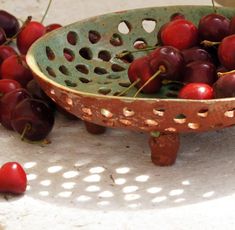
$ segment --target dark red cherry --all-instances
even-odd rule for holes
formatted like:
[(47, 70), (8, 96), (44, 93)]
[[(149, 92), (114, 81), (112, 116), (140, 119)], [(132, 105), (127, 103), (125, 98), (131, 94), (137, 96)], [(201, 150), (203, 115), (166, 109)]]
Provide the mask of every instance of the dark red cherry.
[(185, 83), (199, 82), (204, 83), (211, 85), (217, 80), (216, 68), (215, 65), (210, 62), (206, 61), (202, 61), (198, 60), (200, 61), (194, 61), (187, 64), (184, 69), (183, 73), (183, 77), (182, 81)]
[(38, 141), (42, 140), (47, 137), (48, 133), (49, 134), (53, 127), (54, 123), (54, 114), (53, 112), (47, 104), (41, 100), (30, 98), (26, 98), (16, 105), (16, 106), (12, 112), (11, 120), (11, 124), (14, 130), (20, 134), (21, 134), (22, 138), (22, 139), (26, 139), (32, 141)]
[(214, 91), (212, 87), (211, 86), (204, 83), (190, 83), (181, 88), (180, 92), (179, 90), (178, 98), (185, 99), (193, 99), (197, 100), (212, 99), (214, 98)]
[(215, 95), (216, 98), (220, 98), (235, 97), (235, 73), (233, 72), (222, 75), (218, 80), (217, 80), (213, 87), (214, 87)]
[(19, 49), (20, 53), (25, 55), (30, 47), (36, 40), (46, 34), (46, 27), (40, 23), (35, 21), (31, 21), (26, 25), (18, 35), (16, 40), (17, 48)]
[(159, 70), (160, 66), (162, 66), (165, 68), (165, 72), (162, 72), (160, 75), (161, 79), (174, 80), (179, 80), (181, 76), (181, 72), (183, 68), (184, 64), (184, 60), (182, 55), (180, 51), (178, 49), (171, 46), (163, 46), (158, 48), (157, 48), (149, 54), (149, 61), (151, 69), (155, 72)]
[(224, 38), (220, 44), (218, 50), (218, 57), (220, 62), (223, 66), (229, 70), (234, 70), (235, 68), (235, 34), (233, 35), (231, 35)]
[(26, 87), (27, 83), (31, 80), (33, 79), (33, 75), (26, 62), (25, 57), (24, 55), (13, 55), (4, 60), (2, 64), (0, 69), (1, 77), (4, 79), (12, 79), (17, 81), (23, 86), (21, 87)]
[(7, 37), (10, 38), (14, 36), (19, 30), (20, 27), (19, 22), (16, 17), (11, 14), (10, 13), (3, 10), (0, 10), (0, 26), (5, 32)]
[[(150, 66), (149, 60), (149, 56), (143, 56), (143, 57), (136, 59), (131, 63), (128, 69), (128, 76), (131, 83), (133, 83), (139, 80), (139, 81), (136, 86), (138, 89), (142, 87), (154, 74), (155, 73)], [(161, 81), (160, 77), (157, 77), (144, 87), (142, 91), (145, 93), (154, 93), (156, 92), (160, 89), (161, 85)]]
[(230, 35), (231, 34), (235, 34), (235, 17), (234, 15), (230, 21), (229, 30)]
[(160, 35), (163, 45), (172, 46), (180, 50), (189, 48), (194, 46), (197, 45), (198, 41), (198, 30), (197, 28), (192, 22), (185, 19), (178, 19), (176, 20), (170, 21), (162, 30)]
[(46, 33), (50, 32), (57, 29), (62, 27), (62, 25), (61, 24), (53, 23), (54, 24), (50, 24), (46, 26)]
[(198, 29), (200, 40), (207, 40), (215, 42), (219, 42), (220, 41), (225, 37), (229, 35), (229, 30), (230, 20), (226, 17), (220, 14), (212, 13), (213, 14), (206, 15), (201, 18), (199, 22)]
[(17, 53), (13, 47), (5, 45), (1, 45), (0, 48), (0, 66), (4, 60), (9, 57), (13, 55), (16, 55)]
[(19, 88), (23, 88), (22, 87), (19, 82), (16, 81), (11, 79), (0, 79), (0, 97), (4, 96), (3, 95), (12, 91)]
[(22, 88), (19, 88), (7, 93), (1, 97), (0, 104), (0, 120), (3, 126), (8, 129), (12, 130), (11, 122), (11, 118), (12, 112), (15, 108), (18, 103), (24, 99), (30, 97), (30, 94), (26, 90)]
[(5, 32), (0, 26), (0, 45), (4, 44), (6, 41), (6, 39), (7, 41)]
[(191, 48), (182, 50), (181, 52), (183, 56), (185, 64), (187, 64), (191, 62), (199, 60), (204, 61), (208, 61), (212, 62), (213, 61), (211, 55), (206, 50), (199, 47), (193, 47)]

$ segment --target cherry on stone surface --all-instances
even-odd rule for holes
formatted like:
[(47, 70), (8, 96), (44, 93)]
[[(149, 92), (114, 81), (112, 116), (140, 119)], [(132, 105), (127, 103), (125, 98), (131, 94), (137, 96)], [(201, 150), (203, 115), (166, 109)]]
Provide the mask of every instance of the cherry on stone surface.
[(26, 191), (27, 183), (27, 178), (26, 173), (21, 165), (17, 162), (6, 162), (0, 169), (0, 193), (6, 193), (21, 194), (25, 192)]
[(234, 53), (235, 47), (235, 34), (233, 35), (231, 35), (224, 38), (220, 44), (218, 50), (218, 57), (220, 61), (221, 65), (222, 65), (229, 70), (234, 70), (235, 68), (235, 51)]
[(5, 94), (1, 97), (0, 104), (0, 120), (2, 125), (7, 129), (11, 130), (13, 129), (11, 125), (11, 118), (12, 112), (15, 108), (18, 103), (26, 98), (32, 97), (31, 96), (28, 92), (28, 91), (22, 88), (19, 88)]
[(213, 87), (210, 86), (210, 85), (203, 83), (190, 83), (181, 88), (181, 89), (178, 94), (178, 98), (183, 99), (203, 100), (206, 99), (213, 99), (214, 97), (214, 92)]
[(15, 55), (17, 55), (17, 53), (13, 47), (5, 45), (1, 45), (0, 48), (0, 66), (4, 60), (9, 57)]
[(233, 72), (229, 73), (227, 73), (219, 77), (219, 78), (215, 83), (213, 87), (215, 92), (215, 96), (216, 98), (220, 98), (235, 97), (235, 73)]
[(160, 36), (163, 45), (172, 46), (180, 50), (189, 48), (197, 45), (198, 43), (198, 30), (196, 26), (190, 21), (185, 19), (179, 19), (168, 22), (166, 26), (163, 27)]
[(230, 35), (233, 34), (235, 34), (235, 17), (234, 15), (230, 21), (229, 30)]
[(215, 65), (210, 62), (206, 61), (202, 61), (198, 60), (199, 61), (194, 61), (187, 64), (184, 68), (182, 81), (185, 83), (189, 83), (198, 82), (205, 83), (211, 85), (217, 80), (216, 68)]
[(198, 27), (199, 36), (201, 41), (206, 40), (212, 41), (215, 42), (220, 42), (224, 37), (228, 36), (230, 32), (229, 33), (230, 20), (226, 17), (220, 14), (213, 13), (204, 16), (200, 19)]
[(26, 59), (24, 55), (13, 55), (4, 60), (0, 68), (0, 74), (3, 79), (12, 79), (17, 81), (23, 86), (21, 87), (26, 87), (27, 83), (31, 80), (33, 79), (33, 75), (31, 71), (26, 62)]
[(42, 24), (40, 22), (34, 21), (30, 21), (20, 32), (17, 37), (16, 42), (18, 50), (19, 48), (20, 53), (25, 55), (30, 47), (36, 40), (46, 34), (46, 27)]
[(54, 123), (54, 113), (52, 109), (44, 101), (32, 98), (27, 98), (18, 103), (12, 112), (11, 117), (11, 124), (14, 130), (20, 134), (22, 138), (27, 140), (34, 141), (40, 141), (46, 138), (47, 136), (51, 131), (53, 127)]
[(5, 32), (7, 37), (10, 38), (14, 36), (19, 30), (20, 27), (19, 22), (16, 17), (8, 12), (4, 11), (5, 10), (0, 10), (0, 26)]
[(23, 88), (22, 87), (19, 82), (16, 81), (11, 79), (0, 79), (0, 97), (4, 96), (3, 95), (12, 91), (19, 88)]

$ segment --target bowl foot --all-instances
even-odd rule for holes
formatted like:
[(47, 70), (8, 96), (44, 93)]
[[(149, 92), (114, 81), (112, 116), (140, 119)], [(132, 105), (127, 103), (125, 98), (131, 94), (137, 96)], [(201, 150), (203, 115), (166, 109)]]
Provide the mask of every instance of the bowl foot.
[(169, 166), (174, 164), (175, 163), (180, 144), (180, 138), (178, 133), (159, 133), (159, 136), (153, 136), (152, 134), (149, 140), (149, 144), (151, 151), (151, 158), (153, 163), (158, 166)]
[(105, 133), (106, 129), (106, 127), (95, 124), (90, 122), (84, 121), (84, 122), (87, 132), (91, 134), (98, 135)]

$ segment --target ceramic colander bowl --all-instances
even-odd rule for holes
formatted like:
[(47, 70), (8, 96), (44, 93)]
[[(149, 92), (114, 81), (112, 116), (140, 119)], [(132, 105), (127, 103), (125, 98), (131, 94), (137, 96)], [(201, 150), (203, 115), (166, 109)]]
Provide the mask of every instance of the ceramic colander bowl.
[[(95, 17), (74, 23), (52, 32), (37, 41), (30, 49), (27, 55), (27, 62), (34, 73), (36, 79), (45, 92), (58, 104), (71, 113), (86, 121), (104, 126), (149, 132), (151, 135), (149, 144), (150, 144), (153, 162), (158, 165), (169, 165), (174, 163), (179, 145), (179, 132), (191, 132), (208, 131), (228, 127), (235, 124), (235, 98), (207, 100), (187, 100), (167, 98), (162, 91), (160, 99), (158, 95), (147, 95), (140, 94), (138, 98), (133, 98), (136, 89), (132, 89), (124, 96), (116, 96), (130, 85), (127, 75), (127, 70), (131, 61), (147, 53), (141, 52), (135, 52), (122, 59), (117, 58), (116, 55), (124, 51), (134, 50), (137, 43), (153, 46), (157, 44), (157, 32), (162, 24), (168, 21), (171, 14), (178, 12), (184, 14), (186, 18), (193, 21), (196, 25), (203, 15), (213, 12), (212, 6), (171, 6), (165, 7), (145, 8), (113, 13)], [(235, 9), (229, 8), (218, 8), (218, 12), (223, 14), (230, 18), (235, 14)]]

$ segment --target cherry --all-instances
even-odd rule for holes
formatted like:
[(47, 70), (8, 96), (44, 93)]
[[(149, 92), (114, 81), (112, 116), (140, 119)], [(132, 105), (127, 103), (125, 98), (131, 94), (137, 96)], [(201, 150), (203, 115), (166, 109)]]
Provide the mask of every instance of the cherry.
[(176, 20), (179, 19), (185, 19), (185, 16), (181, 13), (177, 12), (173, 14), (170, 16), (170, 21)]
[(0, 45), (4, 44), (6, 41), (6, 39), (7, 41), (5, 32), (0, 26)]
[(1, 66), (0, 71), (1, 77), (4, 79), (12, 79), (17, 81), (23, 86), (21, 87), (26, 87), (27, 84), (33, 77), (32, 73), (28, 66), (24, 55), (13, 55), (4, 60)]
[(19, 88), (5, 94), (1, 97), (0, 104), (0, 120), (2, 125), (7, 129), (11, 130), (13, 129), (11, 125), (11, 118), (12, 112), (15, 108), (18, 103), (24, 99), (30, 97), (30, 94), (26, 90), (22, 88)]
[[(130, 82), (136, 86), (139, 90), (154, 74), (154, 72), (152, 69), (150, 65), (150, 60), (149, 56), (143, 56), (143, 57), (136, 59), (131, 63), (128, 69), (128, 75)], [(160, 88), (161, 86), (161, 82), (160, 78), (156, 78), (152, 80), (151, 83), (148, 84), (141, 90), (145, 93), (153, 93), (157, 92)]]
[(183, 68), (184, 64), (184, 60), (182, 55), (180, 51), (178, 49), (171, 46), (162, 46), (157, 48), (149, 54), (149, 64), (152, 70), (155, 72), (159, 70), (160, 66), (164, 66), (165, 70), (164, 72), (160, 73), (160, 75), (161, 79), (174, 80), (179, 80), (181, 76), (181, 72)]
[(23, 88), (22, 87), (19, 82), (16, 81), (11, 79), (0, 79), (0, 97), (4, 96), (3, 95), (12, 91), (19, 88)]
[(219, 78), (214, 85), (215, 97), (218, 98), (235, 97), (235, 73), (233, 72), (229, 72), (231, 73), (226, 73), (219, 77)]
[(53, 127), (54, 123), (54, 115), (53, 111), (44, 101), (32, 98), (27, 98), (18, 103), (12, 112), (11, 119), (11, 124), (14, 130), (20, 134), (21, 134), (22, 139), (26, 139), (32, 141), (40, 141), (44, 139), (49, 134)]
[(230, 35), (231, 34), (235, 34), (235, 17), (234, 15), (230, 21), (229, 30)]
[(62, 27), (62, 25), (55, 23), (51, 24), (46, 26), (46, 33), (48, 33), (52, 31)]
[(5, 45), (1, 45), (0, 48), (0, 66), (4, 60), (9, 57), (13, 55), (16, 55), (17, 53), (13, 47)]
[(46, 32), (46, 27), (42, 24), (39, 22), (35, 21), (31, 21), (22, 29), (18, 35), (16, 40), (17, 48), (19, 49), (20, 53), (25, 55), (32, 44), (39, 38), (43, 36)]
[(199, 82), (204, 83), (211, 85), (216, 81), (216, 77), (217, 77), (216, 73), (216, 69), (215, 65), (211, 63), (212, 62), (197, 60), (199, 61), (194, 61), (187, 64), (184, 69), (183, 77), (182, 81), (185, 83)]
[(7, 37), (10, 38), (14, 36), (19, 30), (20, 26), (18, 21), (15, 16), (14, 16), (8, 12), (4, 11), (5, 10), (0, 10), (0, 26), (5, 32)]
[(178, 98), (185, 99), (193, 99), (200, 100), (209, 99), (213, 99), (214, 97), (214, 92), (213, 88), (209, 85), (204, 83), (190, 83), (181, 88), (180, 92), (179, 90)]
[(165, 45), (172, 46), (181, 50), (189, 48), (195, 46), (198, 42), (198, 30), (197, 28), (192, 22), (185, 19), (179, 19), (168, 22), (166, 26), (163, 27), (160, 36), (161, 40), (164, 46)]
[(25, 172), (23, 168), (19, 163), (15, 162), (6, 162), (0, 169), (0, 192), (3, 193), (23, 194), (26, 190), (27, 184), (27, 177)]
[(235, 51), (234, 53), (235, 47), (235, 34), (233, 35), (231, 35), (224, 38), (219, 46), (218, 51), (218, 57), (220, 61), (220, 62), (223, 66), (229, 70), (231, 70), (235, 69)]
[(212, 62), (212, 58), (209, 52), (206, 51), (206, 50), (199, 47), (193, 47), (191, 48), (182, 50), (181, 52), (183, 56), (185, 64), (187, 64), (191, 62), (199, 60), (204, 61), (208, 61)]
[(201, 19), (200, 19), (198, 27), (199, 36), (202, 41), (205, 40), (213, 41), (214, 42), (218, 42), (222, 40), (225, 37), (229, 35), (229, 30), (230, 20), (226, 17), (222, 15), (214, 13), (203, 16)]

